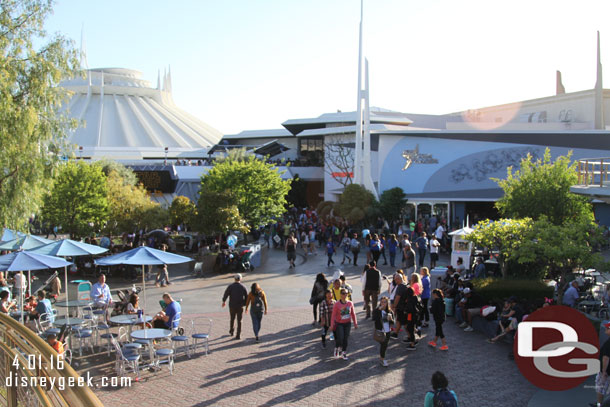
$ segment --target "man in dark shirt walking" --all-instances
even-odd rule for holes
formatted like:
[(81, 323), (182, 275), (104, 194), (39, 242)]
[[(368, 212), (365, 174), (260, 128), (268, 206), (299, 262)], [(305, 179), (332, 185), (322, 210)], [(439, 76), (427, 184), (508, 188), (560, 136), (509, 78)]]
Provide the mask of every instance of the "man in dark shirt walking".
[(227, 287), (222, 299), (222, 307), (225, 308), (227, 298), (229, 298), (230, 324), (230, 329), (229, 334), (233, 337), (235, 320), (237, 317), (237, 323), (236, 340), (240, 339), (243, 308), (246, 303), (247, 293), (247, 289), (241, 282), (242, 277), (239, 273), (234, 276), (235, 281)]
[(381, 272), (374, 266), (370, 266), (367, 270), (366, 268), (361, 279), (363, 287), (362, 293), (365, 302), (366, 318), (371, 317), (371, 302), (373, 310), (377, 309), (377, 303), (381, 288), (382, 280)]

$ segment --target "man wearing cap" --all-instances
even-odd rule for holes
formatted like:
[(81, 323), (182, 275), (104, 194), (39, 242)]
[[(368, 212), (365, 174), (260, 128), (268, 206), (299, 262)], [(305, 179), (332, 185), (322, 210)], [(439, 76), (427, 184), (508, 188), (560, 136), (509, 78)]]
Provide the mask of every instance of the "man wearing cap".
[[(603, 403), (605, 395), (609, 394), (610, 381), (608, 377), (610, 374), (610, 339), (607, 339), (600, 349), (600, 372), (596, 375), (595, 386), (597, 397), (597, 403), (591, 403), (590, 406), (597, 407), (601, 407)], [(605, 329), (606, 336), (610, 336), (610, 321), (602, 325)]]
[(230, 324), (230, 329), (229, 334), (233, 337), (235, 320), (237, 317), (237, 330), (235, 339), (238, 340), (240, 339), (243, 308), (245, 306), (248, 293), (246, 287), (241, 283), (242, 277), (240, 273), (234, 275), (234, 283), (230, 284), (225, 291), (222, 300), (222, 307), (225, 308), (227, 298), (229, 298)]
[(462, 317), (464, 321), (460, 326), (460, 328), (464, 328), (464, 332), (471, 332), (475, 330), (472, 327), (472, 322), (473, 316), (480, 314), (481, 308), (483, 304), (482, 298), (470, 288), (466, 287), (463, 291), (464, 297), (460, 303), (461, 304)]

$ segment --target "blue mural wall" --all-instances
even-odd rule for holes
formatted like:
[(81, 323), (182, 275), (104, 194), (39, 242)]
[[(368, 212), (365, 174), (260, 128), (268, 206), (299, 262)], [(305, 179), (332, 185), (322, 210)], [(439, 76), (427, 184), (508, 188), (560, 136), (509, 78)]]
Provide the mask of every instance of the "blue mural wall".
[[(545, 150), (545, 146), (431, 138), (418, 136), (381, 136), (380, 141), (380, 157), (379, 188), (380, 192), (395, 187), (401, 187), (407, 194), (486, 189), (497, 189), (497, 184), (489, 178), (505, 178), (509, 166), (518, 167), (521, 159), (529, 153), (535, 158), (541, 158)], [(610, 142), (608, 150), (574, 149), (572, 159), (606, 156), (610, 155)], [(570, 149), (560, 147), (550, 147), (552, 158), (569, 153)], [(404, 156), (411, 157), (416, 156), (425, 157), (418, 162), (416, 158), (406, 170), (402, 170), (407, 160)]]

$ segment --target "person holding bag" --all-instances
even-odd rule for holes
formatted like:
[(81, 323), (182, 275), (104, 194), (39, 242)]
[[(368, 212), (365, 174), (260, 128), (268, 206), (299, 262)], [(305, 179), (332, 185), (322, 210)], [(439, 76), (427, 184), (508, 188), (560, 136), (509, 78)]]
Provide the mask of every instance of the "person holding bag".
[(380, 343), (380, 362), (383, 367), (388, 367), (388, 363), (385, 359), (386, 352), (390, 338), (391, 331), (391, 327), (394, 323), (394, 315), (389, 306), (389, 299), (384, 295), (380, 300), (380, 304), (373, 312), (372, 318), (375, 324), (374, 339)]

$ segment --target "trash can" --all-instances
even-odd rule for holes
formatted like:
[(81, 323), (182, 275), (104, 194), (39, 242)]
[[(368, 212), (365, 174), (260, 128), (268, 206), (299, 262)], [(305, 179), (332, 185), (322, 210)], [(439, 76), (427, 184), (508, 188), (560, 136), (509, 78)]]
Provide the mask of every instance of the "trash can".
[(454, 299), (452, 298), (446, 298), (445, 301), (445, 312), (447, 316), (453, 316), (454, 314)]

